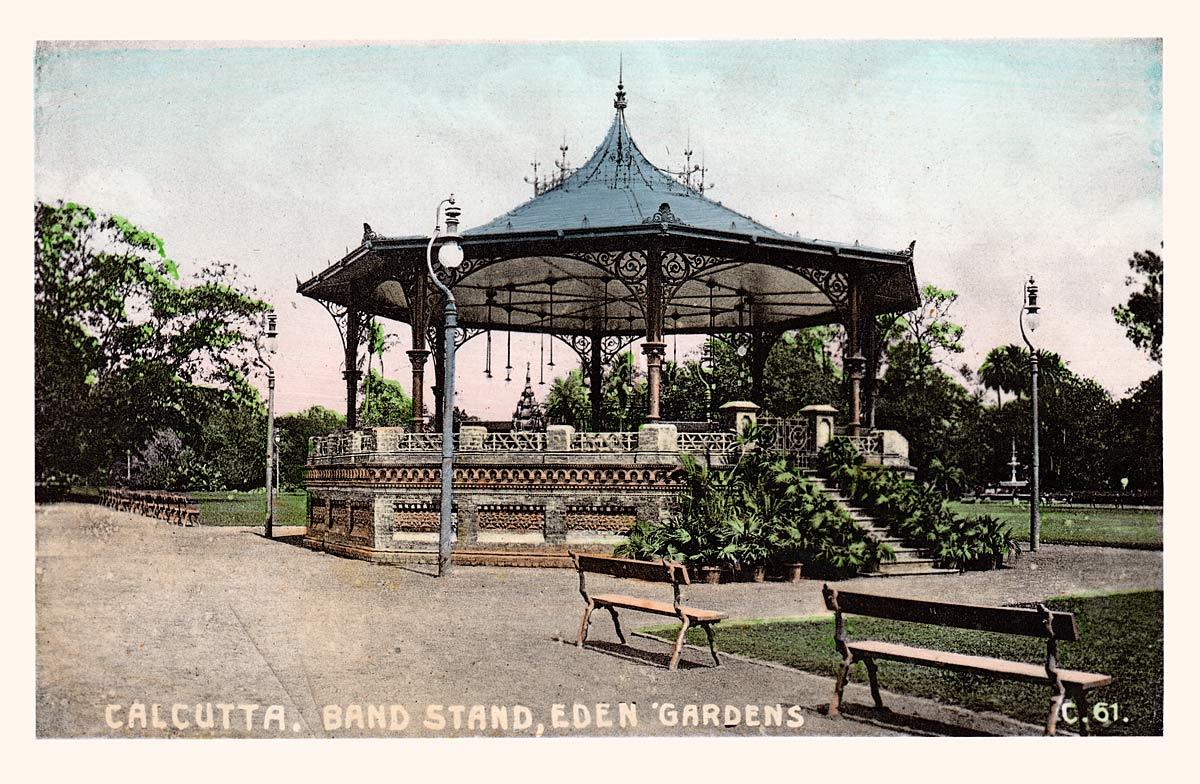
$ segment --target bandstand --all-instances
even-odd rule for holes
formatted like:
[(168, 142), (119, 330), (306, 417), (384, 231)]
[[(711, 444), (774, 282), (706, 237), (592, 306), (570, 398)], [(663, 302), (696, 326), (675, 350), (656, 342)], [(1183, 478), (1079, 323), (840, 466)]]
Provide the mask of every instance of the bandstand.
[[(723, 424), (707, 427), (662, 422), (658, 405), (666, 337), (677, 334), (734, 336), (746, 349), (754, 399), (761, 400), (767, 354), (786, 330), (839, 322), (847, 328), (845, 367), (852, 398), (842, 430), (876, 461), (904, 463), (908, 447), (899, 434), (863, 428), (860, 397), (875, 314), (909, 311), (919, 303), (913, 267), (913, 243), (901, 251), (787, 236), (704, 196), (691, 182), (652, 165), (633, 142), (626, 121), (626, 93), (618, 84), (610, 130), (584, 165), (535, 184), (535, 198), (460, 237), (465, 259), (459, 268), (434, 270), (458, 301), (459, 341), (490, 333), (540, 333), (561, 341), (575, 351), (589, 384), (593, 413), (600, 410), (602, 370), (618, 352), (640, 339), (647, 369), (647, 423), (637, 432), (585, 432), (560, 424), (536, 430), (466, 423), (458, 429), (454, 480), (455, 562), (566, 565), (566, 550), (608, 549), (635, 518), (658, 520), (671, 513), (682, 483), (679, 454), (685, 451), (717, 464), (736, 457), (738, 424), (756, 413), (753, 403), (729, 405)], [(297, 289), (339, 317), (346, 350), (347, 430), (313, 441), (306, 476), (310, 507), (305, 545), (335, 553), (387, 562), (435, 560), (437, 548), (441, 434), (429, 432), (422, 414), (425, 366), (433, 355), (436, 398), (442, 389), (441, 298), (425, 270), (429, 236), (384, 237), (365, 225), (360, 246)], [(357, 348), (368, 315), (407, 323), (411, 330), (413, 421), (405, 428), (356, 428)], [(777, 423), (790, 451), (810, 455), (834, 430), (830, 406), (810, 406), (801, 421)]]

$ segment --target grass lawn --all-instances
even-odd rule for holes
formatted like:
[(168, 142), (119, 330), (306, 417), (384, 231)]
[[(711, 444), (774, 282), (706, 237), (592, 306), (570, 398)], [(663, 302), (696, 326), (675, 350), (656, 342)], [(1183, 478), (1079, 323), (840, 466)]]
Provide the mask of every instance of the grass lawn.
[[(1041, 541), (1049, 543), (1100, 543), (1107, 544), (1162, 545), (1162, 527), (1163, 515), (1161, 509), (1121, 508), (1098, 508), (1075, 506), (1043, 506), (1041, 508)], [(950, 509), (961, 516), (992, 515), (1010, 524), (1014, 536), (1026, 542), (1029, 537), (1029, 507), (1026, 502), (1014, 505), (1009, 502), (982, 501), (975, 503), (949, 502)]]
[[(1090, 703), (1117, 703), (1120, 720), (1105, 728), (1091, 723), (1092, 735), (1162, 735), (1163, 682), (1163, 595), (1160, 591), (1055, 598), (1046, 602), (1051, 608), (1076, 613), (1082, 640), (1060, 645), (1060, 666), (1112, 675), (1115, 683), (1091, 693)], [(1044, 724), (1051, 691), (1048, 687), (1012, 682), (881, 660), (878, 665), (881, 689), (931, 698), (979, 711), (994, 711), (1035, 724)], [(774, 662), (830, 677), (830, 693), (840, 660), (833, 639), (833, 616), (793, 621), (758, 621), (720, 624), (715, 630), (718, 649)], [(1045, 662), (1045, 643), (1038, 639), (847, 616), (849, 639), (873, 639), (1031, 662)], [(691, 629), (687, 641), (705, 648), (707, 643), (701, 629)], [(679, 627), (657, 627), (647, 631), (672, 640)], [(851, 680), (867, 683), (865, 666), (857, 663)], [(1060, 721), (1060, 728), (1073, 728)]]
[[(196, 501), (200, 509), (200, 524), (205, 525), (230, 526), (262, 526), (265, 520), (266, 500), (265, 490), (246, 492), (193, 492), (188, 494)], [(275, 526), (302, 526), (306, 524), (306, 494), (302, 492), (281, 492), (277, 497)]]

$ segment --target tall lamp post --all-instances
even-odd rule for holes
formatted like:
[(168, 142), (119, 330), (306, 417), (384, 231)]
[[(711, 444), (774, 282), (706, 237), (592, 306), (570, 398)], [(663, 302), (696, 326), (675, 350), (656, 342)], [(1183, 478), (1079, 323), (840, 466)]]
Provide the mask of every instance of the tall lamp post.
[[(267, 430), (266, 481), (267, 509), (264, 530), (266, 538), (272, 538), (276, 491), (273, 473), (276, 467), (276, 445), (274, 429), (274, 402), (275, 376), (271, 362), (264, 358), (260, 349), (260, 361), (266, 366), (268, 373), (268, 407)], [(264, 334), (267, 344), (267, 357), (274, 353), (277, 335), (276, 324), (277, 315), (273, 310), (267, 313), (267, 326)]]
[(463, 262), (464, 254), (457, 238), (460, 211), (452, 195), (438, 204), (435, 214), (435, 228), (427, 247), (427, 267), (430, 278), (441, 292), (445, 300), (444, 321), (445, 334), (444, 338), (445, 354), (443, 369), (443, 384), (441, 492), (438, 548), (438, 577), (449, 575), (451, 567), (453, 463), (454, 459), (453, 416), (455, 405), (455, 342), (457, 322), (457, 310), (455, 298), (449, 288), (433, 273), (433, 246), (439, 237), (441, 229), (439, 220), (443, 205), (449, 204), (445, 211), (446, 223), (446, 237), (437, 250), (439, 263), (447, 269), (455, 269)]
[(1030, 551), (1037, 551), (1039, 546), (1040, 532), (1040, 498), (1039, 483), (1040, 475), (1039, 452), (1039, 421), (1038, 388), (1039, 361), (1038, 354), (1026, 333), (1026, 325), (1031, 334), (1036, 331), (1040, 323), (1040, 314), (1037, 300), (1038, 288), (1032, 276), (1025, 288), (1025, 296), (1019, 319), (1022, 337), (1029, 350), (1030, 358), (1032, 418), (1032, 454), (1030, 484), (1031, 499), (1030, 512)]

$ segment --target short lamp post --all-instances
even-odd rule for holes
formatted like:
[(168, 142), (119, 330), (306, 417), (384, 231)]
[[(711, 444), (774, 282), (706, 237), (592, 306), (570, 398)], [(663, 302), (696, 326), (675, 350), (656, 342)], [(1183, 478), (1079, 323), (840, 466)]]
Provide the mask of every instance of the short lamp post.
[(1040, 495), (1039, 484), (1040, 474), (1039, 451), (1039, 416), (1038, 393), (1039, 356), (1026, 333), (1026, 326), (1031, 334), (1035, 332), (1040, 324), (1039, 306), (1037, 301), (1038, 289), (1032, 276), (1025, 288), (1024, 302), (1019, 319), (1022, 337), (1029, 351), (1030, 359), (1032, 423), (1032, 451), (1030, 485), (1031, 500), (1030, 511), (1030, 551), (1037, 551), (1039, 547), (1041, 520), (1040, 519)]
[(435, 228), (427, 247), (427, 267), (430, 278), (442, 293), (445, 302), (444, 319), (444, 337), (445, 355), (443, 367), (443, 385), (441, 490), (438, 547), (438, 577), (447, 576), (451, 569), (451, 547), (453, 531), (452, 504), (454, 448), (453, 431), (453, 414), (455, 407), (455, 361), (457, 317), (456, 301), (451, 291), (435, 274), (433, 264), (433, 248), (440, 235), (440, 217), (443, 205), (450, 204), (445, 210), (446, 224), (446, 237), (438, 247), (438, 261), (446, 269), (456, 269), (463, 261), (464, 253), (457, 239), (460, 211), (452, 195), (438, 204), (435, 214)]

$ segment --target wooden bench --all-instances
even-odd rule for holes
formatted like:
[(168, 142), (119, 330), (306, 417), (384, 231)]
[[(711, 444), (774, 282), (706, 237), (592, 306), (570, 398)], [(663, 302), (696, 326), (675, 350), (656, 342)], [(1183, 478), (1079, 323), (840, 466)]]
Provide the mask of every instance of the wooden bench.
[[(840, 591), (825, 585), (823, 591), (826, 607), (835, 613), (835, 642), (843, 660), (835, 685), (828, 715), (838, 716), (844, 687), (854, 663), (861, 660), (866, 667), (876, 708), (883, 708), (877, 680), (876, 659), (886, 659), (950, 670), (1052, 686), (1052, 695), (1045, 730), (1045, 735), (1054, 735), (1064, 696), (1074, 699), (1080, 715), (1086, 715), (1086, 700), (1088, 691), (1112, 684), (1112, 676), (1058, 668), (1058, 641), (1078, 641), (1079, 632), (1073, 613), (1051, 611), (1041, 604), (1034, 609), (944, 603)], [(1047, 646), (1046, 663), (1033, 664), (983, 656), (961, 654), (878, 641), (849, 641), (843, 616), (847, 613), (906, 622), (1044, 638)], [(1088, 727), (1081, 721), (1081, 732), (1086, 733)]]
[[(667, 561), (653, 562), (571, 553), (570, 555), (579, 574), (579, 590), (586, 604), (576, 640), (577, 647), (583, 647), (593, 611), (598, 608), (607, 609), (611, 615), (617, 635), (622, 645), (626, 643), (618, 618), (618, 608), (680, 618), (682, 625), (674, 644), (668, 666), (669, 670), (676, 670), (687, 631), (691, 626), (700, 625), (706, 632), (712, 656), (716, 664), (720, 666), (720, 660), (715, 650), (712, 626), (726, 616), (722, 613), (683, 606), (681, 596), (681, 586), (690, 585), (688, 570), (684, 565)], [(586, 573), (604, 574), (615, 577), (671, 584), (673, 588), (673, 603), (620, 594), (588, 594), (585, 578)]]

